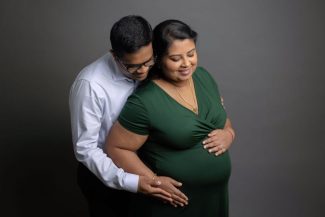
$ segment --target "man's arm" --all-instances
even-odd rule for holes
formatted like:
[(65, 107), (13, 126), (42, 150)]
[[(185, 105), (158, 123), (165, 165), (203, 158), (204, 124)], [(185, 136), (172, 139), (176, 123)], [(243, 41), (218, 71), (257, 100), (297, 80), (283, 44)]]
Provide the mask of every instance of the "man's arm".
[(117, 189), (121, 189), (133, 192), (136, 192), (138, 187), (139, 176), (125, 172), (123, 169), (118, 168), (102, 149), (98, 144), (99, 132), (101, 127), (102, 113), (102, 106), (90, 82), (85, 80), (79, 80), (71, 87), (69, 102), (71, 117), (71, 122), (73, 142), (75, 155), (78, 161), (82, 163), (102, 181), (106, 186)]

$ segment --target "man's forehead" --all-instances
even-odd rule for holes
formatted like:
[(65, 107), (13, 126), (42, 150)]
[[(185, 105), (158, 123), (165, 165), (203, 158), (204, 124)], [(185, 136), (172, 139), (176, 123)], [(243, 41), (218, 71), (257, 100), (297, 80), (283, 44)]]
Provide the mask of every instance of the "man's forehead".
[(133, 53), (128, 53), (124, 54), (122, 58), (123, 62), (130, 64), (141, 64), (151, 59), (153, 55), (153, 51), (151, 43), (149, 45), (142, 47), (137, 51)]

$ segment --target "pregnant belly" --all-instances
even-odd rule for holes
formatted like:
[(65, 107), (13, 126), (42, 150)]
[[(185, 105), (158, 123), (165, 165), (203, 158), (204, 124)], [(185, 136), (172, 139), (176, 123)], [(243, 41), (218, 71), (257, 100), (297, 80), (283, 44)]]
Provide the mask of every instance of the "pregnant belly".
[(226, 181), (229, 179), (231, 171), (231, 165), (230, 158), (228, 152), (226, 152), (220, 156), (216, 156), (212, 154), (207, 151), (200, 145), (187, 150), (169, 151), (164, 150), (162, 153), (160, 149), (160, 151), (155, 153), (151, 152), (149, 159), (150, 159), (149, 164), (152, 168), (158, 175), (169, 176), (188, 185), (192, 185), (213, 184)]

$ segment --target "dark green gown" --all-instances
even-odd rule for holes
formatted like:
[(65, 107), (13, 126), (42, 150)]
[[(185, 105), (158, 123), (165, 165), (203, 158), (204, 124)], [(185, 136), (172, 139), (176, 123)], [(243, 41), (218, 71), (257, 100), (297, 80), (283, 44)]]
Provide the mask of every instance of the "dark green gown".
[(132, 95), (128, 99), (118, 119), (121, 125), (133, 132), (142, 135), (149, 135), (148, 139), (138, 152), (141, 159), (159, 176), (169, 176), (183, 183), (181, 190), (189, 197), (189, 206), (175, 208), (156, 199), (151, 197), (135, 194), (130, 209), (130, 216), (145, 217), (171, 217), (175, 216), (186, 217), (228, 217), (228, 182), (231, 171), (231, 167), (230, 158), (228, 152), (218, 156), (211, 154), (203, 148), (202, 141), (213, 129), (223, 129), (227, 117), (220, 100), (220, 97), (217, 85), (209, 73), (199, 66), (193, 74), (193, 79), (198, 105), (199, 113), (197, 115), (177, 102), (151, 80), (141, 87)]

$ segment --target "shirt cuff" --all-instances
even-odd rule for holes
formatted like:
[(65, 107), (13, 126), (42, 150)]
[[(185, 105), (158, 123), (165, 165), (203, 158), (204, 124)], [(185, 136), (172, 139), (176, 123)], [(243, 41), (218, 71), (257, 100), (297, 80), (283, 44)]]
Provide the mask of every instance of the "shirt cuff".
[(134, 174), (129, 173), (125, 173), (124, 182), (124, 189), (133, 193), (136, 193), (138, 190), (139, 176)]

